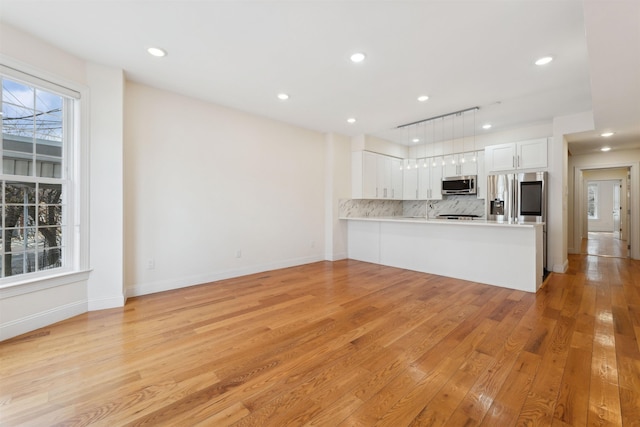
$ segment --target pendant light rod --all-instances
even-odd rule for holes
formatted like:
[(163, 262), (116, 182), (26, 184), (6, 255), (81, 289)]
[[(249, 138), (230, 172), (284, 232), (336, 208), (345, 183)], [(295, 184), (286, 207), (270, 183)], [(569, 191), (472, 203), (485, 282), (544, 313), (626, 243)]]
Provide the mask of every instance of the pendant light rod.
[(473, 107), (453, 112), (436, 116), (421, 120), (397, 126), (397, 129), (418, 124), (421, 123), (441, 118), (443, 118), (471, 111), (476, 111), (480, 109), (480, 106), (475, 106), (477, 107)]

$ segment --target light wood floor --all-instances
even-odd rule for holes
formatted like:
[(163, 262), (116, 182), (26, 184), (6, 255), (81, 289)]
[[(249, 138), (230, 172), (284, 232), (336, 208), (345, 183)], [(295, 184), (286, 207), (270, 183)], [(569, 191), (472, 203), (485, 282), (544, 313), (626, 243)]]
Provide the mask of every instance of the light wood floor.
[(551, 274), (544, 289), (533, 294), (353, 261), (324, 262), (131, 299), (124, 308), (88, 313), (0, 344), (0, 426), (148, 425), (153, 426), (411, 426), (434, 425), (461, 426), (578, 426), (595, 425), (627, 426), (640, 425), (640, 261), (572, 254), (568, 274)]
[(628, 257), (628, 242), (620, 239), (614, 238), (612, 232), (588, 232), (588, 237), (582, 239), (581, 246), (581, 253), (586, 254), (603, 256), (624, 257)]

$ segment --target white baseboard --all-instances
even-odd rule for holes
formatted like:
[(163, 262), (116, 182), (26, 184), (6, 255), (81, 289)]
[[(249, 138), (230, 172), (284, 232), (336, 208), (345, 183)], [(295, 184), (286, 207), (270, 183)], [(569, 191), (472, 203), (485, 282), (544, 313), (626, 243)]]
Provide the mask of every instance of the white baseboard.
[(88, 311), (93, 311), (112, 308), (119, 307), (123, 307), (126, 301), (125, 295), (120, 295), (114, 297), (95, 299), (89, 299), (88, 304)]
[(298, 258), (271, 263), (261, 264), (236, 269), (213, 272), (207, 274), (197, 275), (175, 279), (166, 280), (149, 283), (137, 284), (130, 286), (126, 289), (126, 297), (133, 297), (187, 287), (212, 282), (283, 268), (292, 267), (325, 260), (319, 256), (310, 257)]
[(555, 264), (552, 271), (556, 273), (565, 273), (568, 269), (568, 259), (565, 259), (563, 263), (564, 264)]
[(347, 252), (339, 252), (337, 253), (329, 253), (325, 255), (325, 260), (330, 261), (336, 261), (345, 259), (349, 258)]
[(0, 341), (8, 339), (34, 330), (78, 315), (87, 312), (87, 301), (78, 301), (60, 306), (1, 324), (0, 325)]

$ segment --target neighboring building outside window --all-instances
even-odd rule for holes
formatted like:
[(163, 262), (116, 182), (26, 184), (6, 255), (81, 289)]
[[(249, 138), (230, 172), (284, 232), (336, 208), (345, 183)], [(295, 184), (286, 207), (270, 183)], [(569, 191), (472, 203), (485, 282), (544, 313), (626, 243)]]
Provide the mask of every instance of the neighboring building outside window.
[(0, 284), (8, 284), (16, 280), (24, 280), (30, 277), (40, 277), (73, 269), (73, 200), (74, 178), (72, 164), (74, 141), (77, 136), (74, 124), (74, 109), (77, 99), (40, 86), (34, 82), (0, 74), (2, 107), (2, 134), (0, 174), (0, 194), (2, 213), (0, 228)]
[(598, 219), (598, 195), (599, 187), (597, 183), (587, 183), (587, 207), (588, 219)]

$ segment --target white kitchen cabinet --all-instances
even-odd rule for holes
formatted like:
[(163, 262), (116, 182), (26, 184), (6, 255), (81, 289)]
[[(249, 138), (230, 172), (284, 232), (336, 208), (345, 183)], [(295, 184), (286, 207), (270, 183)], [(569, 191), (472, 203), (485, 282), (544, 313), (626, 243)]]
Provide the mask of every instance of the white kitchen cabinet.
[(377, 188), (377, 198), (387, 199), (391, 198), (391, 187), (392, 173), (391, 164), (388, 157), (380, 155), (376, 155), (377, 165), (377, 178), (376, 182)]
[(478, 152), (473, 152), (467, 152), (460, 155), (459, 170), (461, 176), (478, 175), (478, 163), (477, 161), (478, 157)]
[(420, 200), (442, 200), (441, 186), (442, 188), (443, 167), (442, 162), (444, 157), (434, 157), (426, 159), (426, 163), (421, 163), (418, 169), (418, 192)]
[(402, 173), (402, 160), (397, 158), (392, 157), (365, 151), (352, 153), (352, 198), (357, 199), (396, 199), (401, 200), (403, 195), (402, 192), (403, 178)]
[(420, 164), (417, 171), (418, 179), (418, 200), (428, 200), (430, 196), (431, 192), (431, 159), (429, 158)]
[(477, 167), (476, 160), (477, 156), (476, 152), (467, 152), (463, 153), (455, 154), (444, 156), (444, 164), (443, 176), (446, 177), (477, 175)]
[(459, 167), (458, 160), (458, 154), (451, 154), (443, 157), (444, 162), (443, 169), (443, 177), (450, 177), (459, 176), (458, 165)]
[(477, 199), (486, 199), (487, 189), (487, 173), (485, 167), (485, 155), (484, 151), (478, 151), (476, 154), (477, 178), (476, 184), (477, 190)]
[(518, 169), (538, 169), (547, 168), (548, 164), (547, 155), (547, 137), (538, 139), (523, 141), (517, 143), (517, 165)]
[(443, 168), (441, 158), (438, 159), (441, 161), (436, 161), (431, 163), (430, 174), (430, 180), (431, 178), (430, 187), (429, 200), (442, 200), (442, 188)]
[(418, 188), (418, 168), (416, 168), (416, 160), (410, 159), (405, 159), (403, 165), (403, 199), (408, 200), (415, 200), (419, 199)]
[(546, 169), (548, 164), (547, 161), (547, 138), (540, 138), (538, 139), (528, 140), (511, 143), (488, 146), (485, 149), (486, 172), (509, 171), (532, 169)]
[(390, 185), (391, 191), (390, 198), (397, 200), (403, 200), (403, 168), (402, 166), (403, 160), (398, 158), (392, 157), (388, 157), (389, 161), (391, 165), (391, 181)]
[(357, 199), (373, 199), (377, 198), (377, 158), (374, 153), (363, 151), (352, 152), (352, 198)]

